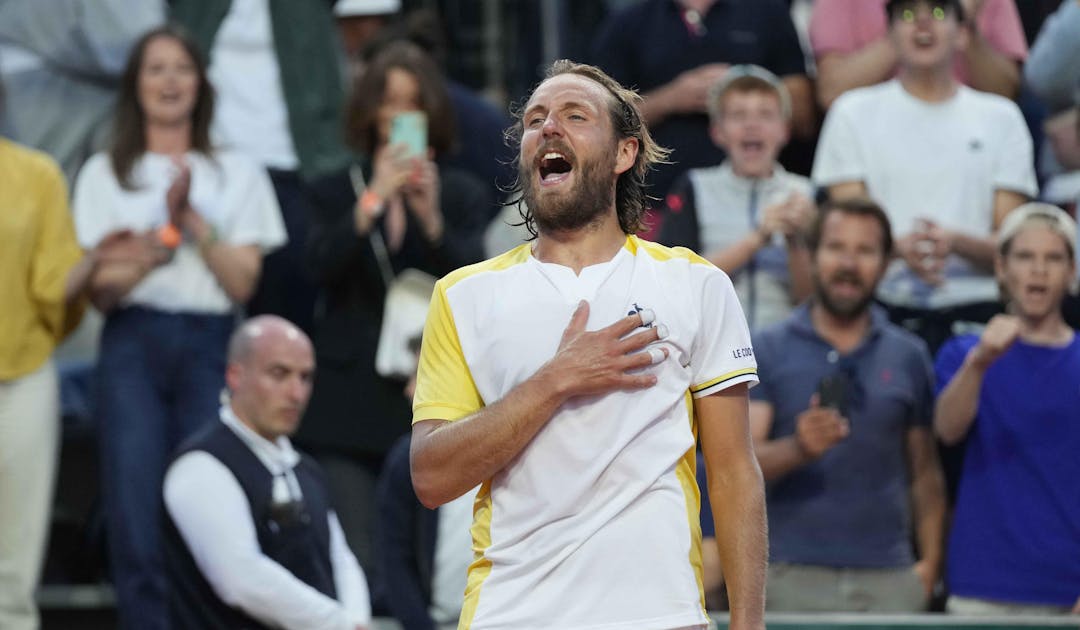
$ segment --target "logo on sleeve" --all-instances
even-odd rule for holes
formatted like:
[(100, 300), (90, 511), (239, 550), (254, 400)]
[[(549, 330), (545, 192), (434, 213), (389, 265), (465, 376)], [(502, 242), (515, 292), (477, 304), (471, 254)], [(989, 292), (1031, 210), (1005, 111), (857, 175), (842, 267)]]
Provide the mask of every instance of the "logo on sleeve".
[(751, 347), (742, 347), (744, 348), (739, 348), (732, 351), (733, 357), (737, 359), (742, 358), (749, 357), (753, 357), (753, 351)]

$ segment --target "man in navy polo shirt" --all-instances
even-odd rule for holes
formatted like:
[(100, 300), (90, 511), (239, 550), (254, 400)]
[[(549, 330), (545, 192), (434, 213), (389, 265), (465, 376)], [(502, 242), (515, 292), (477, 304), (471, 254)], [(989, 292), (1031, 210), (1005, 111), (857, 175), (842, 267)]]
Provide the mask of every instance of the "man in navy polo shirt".
[(644, 97), (642, 112), (657, 143), (672, 149), (671, 164), (659, 164), (649, 178), (649, 194), (662, 199), (678, 175), (691, 168), (715, 165), (722, 161), (724, 153), (709, 140), (708, 91), (733, 64), (757, 64), (778, 75), (792, 97), (792, 133), (799, 138), (811, 135), (815, 124), (814, 104), (804, 56), (786, 3), (779, 0), (644, 0), (616, 14), (605, 23), (593, 47), (593, 61), (623, 85), (635, 87)]
[[(892, 251), (891, 229), (882, 208), (866, 199), (826, 202), (809, 237), (814, 295), (785, 321), (761, 332), (753, 342), (762, 377), (760, 386), (751, 391), (751, 426), (757, 456), (765, 477), (771, 559), (766, 604), (768, 610), (910, 612), (924, 610), (940, 572), (945, 510), (943, 479), (930, 427), (933, 392), (931, 361), (924, 342), (888, 321), (885, 311), (871, 302)], [(915, 530), (917, 551), (912, 549), (910, 533)]]

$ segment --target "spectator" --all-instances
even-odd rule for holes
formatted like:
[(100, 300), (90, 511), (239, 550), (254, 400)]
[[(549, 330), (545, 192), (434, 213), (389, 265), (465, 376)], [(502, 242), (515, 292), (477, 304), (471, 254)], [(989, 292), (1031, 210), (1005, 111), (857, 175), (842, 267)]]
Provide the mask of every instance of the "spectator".
[[(755, 336), (754, 346), (761, 371), (769, 376), (751, 394), (751, 422), (756, 452), (765, 477), (771, 558), (766, 605), (772, 611), (841, 611), (916, 612), (925, 610), (940, 571), (945, 505), (942, 475), (931, 431), (932, 375), (926, 344), (889, 322), (883, 310), (872, 304), (875, 286), (885, 271), (893, 244), (888, 219), (877, 204), (853, 199), (824, 204), (810, 238), (815, 293), (810, 303), (799, 307), (788, 320)], [(913, 554), (910, 536), (914, 532), (919, 555)]]
[(108, 260), (124, 260), (134, 236), (120, 231), (105, 236), (99, 245), (84, 255), (77, 242), (67, 202), (67, 187), (57, 162), (43, 154), (0, 137), (0, 207), (4, 208), (5, 220), (0, 223), (0, 284), (6, 292), (4, 308), (0, 310), (0, 465), (0, 605), (0, 627), (9, 630), (30, 630), (39, 627), (34, 597), (49, 530), (48, 519), (56, 467), (60, 422), (58, 376), (50, 357), (54, 349), (79, 322), (84, 310), (87, 284), (96, 267)]
[[(439, 166), (435, 160), (449, 149), (454, 139), (453, 119), (444, 85), (435, 63), (415, 45), (396, 41), (377, 55), (354, 89), (347, 115), (349, 144), (364, 156), (353, 167), (313, 184), (315, 217), (307, 259), (321, 287), (321, 309), (313, 335), (319, 370), (305, 422), (297, 438), (323, 465), (349, 543), (377, 591), (379, 576), (372, 549), (375, 520), (375, 483), (387, 451), (409, 428), (410, 408), (401, 395), (403, 380), (376, 372), (375, 361), (388, 288), (400, 272), (411, 267), (438, 276), (482, 258), (482, 232), (491, 203), (485, 187), (463, 172)], [(390, 120), (398, 113), (424, 111), (428, 122), (429, 154), (410, 157), (405, 146), (389, 143)], [(358, 399), (365, 403), (359, 416), (355, 405)]]
[[(363, 66), (389, 43), (403, 39), (418, 45), (437, 62), (450, 98), (457, 137), (468, 141), (457, 141), (438, 159), (441, 165), (465, 170), (489, 187), (494, 199), (512, 180), (512, 155), (504, 140), (503, 132), (511, 124), (506, 114), (467, 87), (445, 74), (447, 45), (441, 20), (433, 10), (414, 9), (398, 23), (396, 19), (401, 3), (363, 0), (345, 0), (334, 6), (340, 29), (345, 39), (353, 76), (359, 78)], [(497, 206), (488, 209), (494, 214)]]
[(96, 246), (109, 230), (128, 229), (141, 235), (139, 261), (99, 264), (90, 282), (91, 300), (106, 316), (99, 352), (97, 395), (105, 508), (111, 566), (123, 628), (161, 628), (165, 622), (165, 582), (160, 553), (161, 482), (170, 451), (214, 414), (214, 399), (223, 386), (225, 348), (239, 307), (251, 294), (259, 275), (263, 252), (284, 243), (285, 235), (271, 185), (264, 172), (238, 153), (213, 150), (208, 137), (214, 99), (200, 54), (186, 37), (172, 26), (151, 30), (136, 44), (125, 70), (116, 110), (115, 135), (109, 152), (94, 155), (80, 172), (73, 200), (78, 239), (87, 248)]
[(376, 551), (383, 580), (384, 597), (390, 614), (401, 623), (403, 630), (451, 630), (457, 628), (464, 598), (468, 568), (473, 559), (470, 529), (473, 519), (473, 506), (479, 487), (436, 509), (428, 509), (421, 504), (413, 489), (409, 460), (410, 435), (404, 435), (397, 441), (388, 454), (377, 488), (377, 509), (379, 516)]
[(171, 16), (187, 27), (210, 62), (209, 75), (220, 96), (212, 130), (215, 144), (242, 152), (268, 169), (288, 234), (287, 245), (267, 257), (258, 286), (247, 305), (248, 314), (272, 313), (283, 316), (310, 332), (316, 292), (314, 280), (304, 271), (304, 248), (313, 211), (308, 200), (308, 183), (347, 166), (350, 156), (341, 141), (343, 91), (343, 61), (328, 1), (228, 0), (170, 0)]
[(369, 627), (371, 614), (365, 578), (348, 546), (331, 504), (325, 481), (315, 461), (293, 449), (288, 437), (296, 430), (311, 390), (315, 367), (311, 343), (304, 333), (287, 321), (274, 316), (261, 316), (246, 321), (230, 340), (226, 377), (229, 394), (219, 410), (219, 422), (207, 418), (207, 426), (182, 446), (164, 477), (166, 559), (170, 578), (170, 618), (175, 629), (271, 627), (298, 630), (362, 630)]
[(999, 309), (992, 273), (993, 232), (1008, 212), (1036, 194), (1031, 140), (1017, 105), (1003, 97), (976, 91), (958, 83), (951, 73), (952, 61), (966, 39), (959, 0), (941, 2), (893, 0), (888, 3), (890, 40), (899, 61), (899, 77), (878, 85), (850, 91), (837, 100), (826, 118), (813, 170), (813, 180), (836, 199), (868, 195), (884, 207), (898, 237), (897, 255), (879, 288), (878, 296), (888, 306), (892, 320), (916, 330), (934, 352), (951, 333), (955, 321), (984, 322)]
[(947, 564), (948, 612), (969, 615), (1080, 613), (1080, 541), (1075, 528), (1080, 519), (1080, 498), (1075, 481), (1080, 475), (1080, 461), (1074, 456), (1080, 447), (1076, 385), (1080, 378), (1080, 340), (1060, 315), (1061, 300), (1075, 281), (1076, 222), (1059, 209), (1048, 204), (1030, 203), (1009, 214), (998, 235), (995, 266), (1009, 314), (994, 317), (981, 335), (962, 335), (949, 340), (938, 355), (936, 367), (940, 391), (934, 421), (936, 432), (945, 443), (968, 442), (949, 542)]
[(786, 3), (775, 0), (740, 2), (708, 0), (644, 0), (609, 17), (596, 40), (593, 52), (594, 62), (622, 84), (633, 87), (644, 95), (643, 114), (658, 144), (672, 149), (671, 163), (659, 165), (649, 178), (649, 194), (663, 200), (677, 177), (687, 169), (716, 165), (724, 155), (709, 139), (708, 91), (733, 64), (757, 64), (780, 76), (792, 99), (792, 127), (796, 136), (811, 136), (815, 123), (814, 105), (805, 60)]
[(733, 66), (710, 92), (711, 138), (729, 157), (719, 166), (693, 169), (681, 176), (668, 196), (666, 215), (659, 239), (663, 244), (684, 246), (699, 252), (731, 276), (751, 330), (785, 319), (792, 307), (811, 293), (805, 233), (813, 217), (812, 186), (807, 178), (789, 173), (775, 160), (789, 137), (790, 99), (786, 89), (776, 76), (759, 66)]
[[(840, 95), (852, 89), (876, 84), (888, 80), (897, 74), (900, 62), (895, 45), (890, 39), (886, 7), (898, 4), (887, 0), (815, 0), (810, 27), (810, 36), (818, 70), (817, 97), (822, 109), (829, 109)], [(952, 61), (953, 77), (976, 90), (995, 93), (1011, 99), (1016, 99), (1020, 85), (1020, 67), (1027, 54), (1027, 44), (1014, 0), (933, 1), (934, 6), (956, 10), (965, 33), (964, 44)]]

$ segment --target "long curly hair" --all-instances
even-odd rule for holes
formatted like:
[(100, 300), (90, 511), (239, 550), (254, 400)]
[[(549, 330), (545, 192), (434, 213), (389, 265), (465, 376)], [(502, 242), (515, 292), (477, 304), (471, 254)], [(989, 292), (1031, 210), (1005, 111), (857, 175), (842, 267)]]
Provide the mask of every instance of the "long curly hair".
[[(553, 62), (545, 74), (544, 81), (563, 74), (576, 74), (600, 84), (610, 95), (608, 110), (616, 136), (620, 140), (634, 137), (638, 143), (638, 151), (633, 166), (617, 177), (615, 206), (620, 227), (625, 234), (633, 234), (642, 230), (648, 200), (646, 178), (648, 172), (658, 163), (666, 163), (670, 150), (655, 143), (642, 117), (639, 108), (642, 98), (636, 91), (622, 86), (598, 67), (564, 59)], [(503, 133), (507, 144), (517, 152), (512, 165), (519, 174), (511, 186), (504, 191), (510, 195), (505, 205), (517, 205), (522, 221), (533, 239), (538, 235), (534, 217), (524, 201), (525, 182), (520, 175), (520, 147), (524, 129), (523, 116), (526, 100), (514, 107), (512, 113), (515, 122)]]

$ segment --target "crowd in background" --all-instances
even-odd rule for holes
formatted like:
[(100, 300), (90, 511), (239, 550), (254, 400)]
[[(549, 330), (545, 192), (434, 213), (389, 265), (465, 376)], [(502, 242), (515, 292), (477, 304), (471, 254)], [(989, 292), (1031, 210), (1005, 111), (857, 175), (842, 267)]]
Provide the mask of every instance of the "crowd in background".
[[(409, 371), (380, 363), (395, 295), (415, 277), (438, 277), (527, 240), (515, 206), (500, 207), (517, 173), (505, 139), (516, 93), (480, 96), (477, 73), (464, 73), (459, 26), (471, 12), (453, 2), (200, 0), (27, 3), (0, 0), (0, 209), (0, 275), (7, 300), (0, 318), (0, 628), (37, 628), (34, 596), (47, 546), (63, 414), (91, 418), (97, 443), (106, 563), (125, 628), (162, 628), (167, 586), (161, 550), (162, 482), (173, 453), (220, 406), (229, 336), (240, 320), (260, 314), (282, 315), (311, 336), (317, 366), (311, 400), (294, 441), (319, 462), (346, 539), (368, 578), (375, 613), (396, 617), (407, 629), (456, 625), (468, 562), (471, 494), (432, 512), (419, 504), (408, 481)], [(979, 467), (1022, 456), (1023, 448), (1080, 446), (1076, 406), (1039, 440), (1009, 426), (1003, 439), (969, 432), (973, 410), (956, 408), (972, 347), (984, 372), (1016, 339), (999, 317), (1019, 315), (999, 293), (1022, 226), (1008, 218), (1038, 199), (1061, 209), (1035, 211), (1065, 240), (1073, 277), (1076, 229), (1068, 223), (1080, 199), (1080, 1), (630, 0), (608, 3), (520, 2), (513, 15), (524, 23), (552, 10), (564, 28), (558, 51), (596, 65), (644, 97), (640, 108), (657, 142), (673, 150), (669, 162), (652, 174), (647, 239), (693, 249), (731, 276), (758, 346), (762, 385), (752, 395), (751, 418), (766, 479), (776, 584), (812, 585), (823, 578), (798, 567), (915, 568), (914, 595), (875, 609), (917, 611), (940, 606), (949, 591), (1065, 612), (1080, 606), (1080, 496), (1068, 487), (1076, 466), (1032, 472), (1038, 491), (1001, 476), (1008, 497), (980, 485), (965, 496), (964, 438), (973, 439)], [(857, 204), (866, 197), (884, 209), (887, 270), (847, 279), (857, 289), (877, 289), (871, 331), (900, 326), (872, 343), (810, 342), (811, 305), (826, 298), (819, 202)], [(977, 564), (978, 519), (1010, 519), (1001, 502), (1020, 494), (1052, 497), (1054, 505), (1027, 505), (1049, 527), (1041, 533), (1064, 561), (1025, 588), (978, 581), (1003, 569)], [(523, 91), (538, 79), (546, 58), (534, 31), (515, 44), (521, 60), (501, 85)], [(411, 154), (391, 139), (397, 114), (418, 111), (427, 118), (426, 150)], [(723, 606), (719, 577), (707, 543), (702, 556), (710, 606)], [(857, 442), (858, 457), (835, 445), (880, 420), (888, 435)], [(1046, 560), (1044, 545), (1007, 557), (1014, 574)], [(1053, 305), (1072, 329), (1080, 324), (1080, 304), (1067, 294)], [(86, 353), (73, 348), (49, 358), (80, 322)], [(84, 404), (61, 408), (61, 392), (84, 392)], [(859, 529), (862, 516), (882, 525), (881, 540)], [(947, 541), (946, 514), (958, 503), (958, 528)], [(996, 355), (978, 335), (993, 320)], [(902, 374), (880, 362), (905, 355)], [(1023, 538), (1015, 530), (984, 545)], [(833, 416), (820, 411), (837, 394)], [(1009, 415), (1037, 414), (1020, 404)]]

